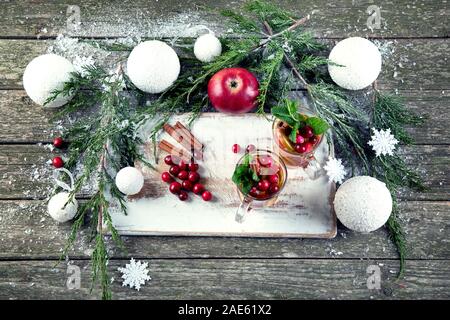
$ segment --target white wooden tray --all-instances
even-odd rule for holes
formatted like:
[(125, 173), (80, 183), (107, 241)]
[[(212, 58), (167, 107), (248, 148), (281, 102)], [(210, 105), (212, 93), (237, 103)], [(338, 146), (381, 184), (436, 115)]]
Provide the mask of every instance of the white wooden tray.
[[(160, 180), (160, 176), (163, 171), (167, 171), (168, 167), (162, 160), (165, 154), (160, 154), (157, 166), (157, 172), (141, 167), (146, 179), (140, 200), (128, 200), (128, 216), (118, 212), (112, 212), (113, 224), (122, 235), (168, 235), (213, 236), (285, 237), (333, 238), (336, 234), (336, 220), (332, 205), (335, 187), (324, 174), (315, 180), (310, 180), (302, 168), (288, 168), (288, 179), (286, 185), (274, 206), (262, 209), (253, 209), (242, 224), (235, 222), (235, 212), (239, 204), (238, 194), (231, 178), (236, 163), (242, 154), (234, 154), (231, 150), (233, 144), (238, 143), (243, 149), (250, 143), (262, 149), (272, 149), (272, 123), (264, 118), (255, 114), (235, 115), (227, 115), (219, 113), (206, 113), (193, 124), (192, 132), (205, 146), (203, 161), (199, 161), (202, 184), (215, 195), (212, 202), (204, 202), (200, 197), (189, 192), (189, 201), (182, 202), (168, 191), (168, 185)], [(316, 152), (316, 158), (322, 163), (333, 150), (330, 151), (327, 143), (322, 143)], [(185, 123), (189, 115), (185, 114), (174, 118), (172, 122), (179, 121)], [(143, 138), (147, 137), (152, 124), (150, 122), (141, 132)], [(145, 152), (150, 162), (154, 163), (153, 148)], [(171, 142), (176, 143), (164, 132), (161, 137)]]

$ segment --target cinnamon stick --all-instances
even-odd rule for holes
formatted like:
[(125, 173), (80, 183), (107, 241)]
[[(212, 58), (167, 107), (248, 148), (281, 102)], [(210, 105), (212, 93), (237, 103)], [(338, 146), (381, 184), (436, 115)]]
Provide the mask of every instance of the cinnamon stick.
[(179, 133), (183, 138), (189, 145), (189, 149), (193, 154), (195, 159), (201, 159), (203, 156), (203, 144), (195, 138), (195, 137), (181, 122), (177, 121), (176, 125), (175, 123), (175, 127), (179, 132)]
[(184, 137), (193, 145), (195, 150), (202, 150), (203, 148), (203, 144), (197, 140), (193, 134), (180, 122), (178, 120), (177, 123), (175, 125), (176, 128), (180, 129), (180, 134)]
[(185, 137), (182, 133), (183, 129), (181, 129), (178, 127), (175, 128), (170, 125), (166, 123), (163, 127), (164, 131), (166, 132), (186, 149), (192, 153), (196, 159), (201, 159), (203, 155), (201, 149), (196, 149), (194, 144), (190, 142), (192, 141), (189, 137)]
[(181, 148), (179, 148), (173, 145), (169, 142), (165, 140), (161, 140), (159, 144), (159, 148), (164, 151), (170, 154), (179, 158), (187, 163), (191, 162), (192, 155), (191, 153)]

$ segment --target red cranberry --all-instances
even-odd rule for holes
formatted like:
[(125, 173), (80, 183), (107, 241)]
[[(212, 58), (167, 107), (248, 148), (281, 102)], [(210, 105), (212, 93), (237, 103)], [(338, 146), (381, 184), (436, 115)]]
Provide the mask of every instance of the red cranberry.
[(169, 191), (174, 194), (178, 194), (181, 190), (181, 185), (180, 183), (175, 181), (176, 182), (172, 182), (169, 187)]
[(53, 141), (53, 146), (57, 148), (62, 148), (64, 144), (64, 142), (62, 138), (60, 137), (56, 137)]
[(279, 179), (278, 175), (274, 174), (274, 175), (269, 176), (269, 182), (272, 184), (278, 184), (279, 180)]
[(52, 163), (55, 168), (60, 168), (64, 166), (64, 162), (61, 157), (57, 156), (52, 159)]
[(188, 164), (181, 160), (178, 165), (180, 169), (180, 171), (186, 171), (188, 168)]
[(182, 187), (183, 189), (188, 191), (192, 191), (193, 187), (192, 181), (191, 183), (189, 180), (184, 180), (182, 183)]
[(256, 187), (252, 187), (249, 192), (249, 196), (250, 195), (253, 197), (257, 197), (258, 195), (258, 191)]
[(260, 180), (257, 185), (258, 190), (263, 191), (267, 191), (269, 189), (270, 185), (269, 181), (264, 179), (262, 180)]
[(319, 137), (318, 136), (314, 136), (310, 138), (309, 141), (310, 142), (313, 144), (315, 144), (319, 141)]
[(189, 173), (187, 171), (183, 170), (184, 171), (180, 171), (178, 174), (178, 178), (181, 180), (187, 180), (189, 176)]
[(273, 162), (272, 158), (268, 155), (258, 156), (258, 160), (261, 165), (262, 166), (267, 167), (271, 167), (273, 163)]
[(238, 144), (234, 144), (232, 147), (232, 152), (236, 154), (240, 151), (240, 146)]
[(167, 155), (164, 159), (164, 162), (168, 165), (173, 165), (174, 163), (171, 155)]
[(249, 153), (255, 151), (253, 150), (257, 150), (256, 149), (255, 145), (251, 144), (249, 144), (246, 149), (246, 152)]
[(169, 173), (175, 177), (177, 176), (180, 171), (180, 170), (179, 166), (175, 165), (172, 165), (169, 170)]
[(207, 191), (204, 191), (202, 194), (202, 199), (205, 201), (210, 201), (212, 199), (212, 195), (211, 192)]
[(269, 189), (269, 193), (272, 194), (279, 192), (279, 186), (275, 184), (271, 185)]
[(168, 183), (173, 181), (172, 176), (168, 173), (170, 172), (163, 172), (161, 176), (162, 181), (166, 182)]
[(202, 184), (198, 183), (194, 185), (193, 189), (193, 193), (198, 194), (199, 194), (203, 193), (204, 189), (204, 186)]
[(310, 126), (306, 126), (302, 128), (300, 132), (303, 137), (306, 138), (310, 138), (314, 135), (313, 130)]
[(298, 153), (304, 153), (306, 152), (306, 148), (305, 144), (296, 144), (294, 147), (295, 151)]
[(188, 198), (188, 193), (186, 191), (182, 191), (178, 194), (179, 200), (184, 201), (186, 201)]
[(197, 172), (193, 171), (195, 172), (190, 172), (188, 175), (188, 177), (189, 181), (194, 182), (194, 183), (199, 181), (200, 180), (200, 176)]
[(192, 172), (197, 171), (199, 169), (199, 165), (195, 163), (190, 163), (188, 166), (188, 170)]
[(306, 152), (311, 152), (313, 149), (313, 144), (309, 142), (308, 142), (304, 144), (306, 149), (305, 153)]
[(305, 142), (305, 138), (302, 136), (301, 135), (297, 135), (296, 139), (296, 143), (299, 144), (301, 144)]

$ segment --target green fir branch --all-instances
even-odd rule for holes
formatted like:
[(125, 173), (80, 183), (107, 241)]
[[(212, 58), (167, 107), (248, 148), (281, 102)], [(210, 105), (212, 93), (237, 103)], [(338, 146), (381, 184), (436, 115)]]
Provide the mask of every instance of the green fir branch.
[(409, 135), (405, 129), (406, 124), (416, 126), (421, 125), (425, 122), (425, 117), (419, 116), (413, 112), (406, 109), (403, 99), (401, 97), (388, 94), (384, 94), (376, 90), (374, 93), (375, 97), (374, 116), (374, 124), (377, 129), (391, 129), (392, 134), (400, 141), (406, 144), (410, 144), (414, 142), (414, 139)]

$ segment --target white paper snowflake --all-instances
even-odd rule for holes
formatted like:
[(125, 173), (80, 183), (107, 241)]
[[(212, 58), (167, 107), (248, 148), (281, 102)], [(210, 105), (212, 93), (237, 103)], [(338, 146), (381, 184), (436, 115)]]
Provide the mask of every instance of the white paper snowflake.
[(143, 263), (140, 261), (136, 261), (131, 257), (130, 263), (126, 264), (125, 268), (118, 267), (118, 269), (122, 274), (122, 279), (124, 279), (122, 286), (129, 286), (130, 288), (134, 288), (138, 291), (140, 290), (141, 286), (145, 284), (145, 282), (151, 280), (151, 278), (148, 274), (149, 270), (147, 268), (149, 263)]
[(372, 135), (371, 139), (368, 143), (376, 153), (376, 156), (385, 155), (392, 155), (396, 145), (399, 141), (392, 135), (390, 129), (384, 130), (379, 130), (372, 128), (374, 135)]
[(342, 164), (342, 160), (330, 157), (329, 158), (324, 167), (324, 169), (329, 177), (329, 181), (333, 181), (337, 183), (342, 183), (343, 180), (347, 172)]

